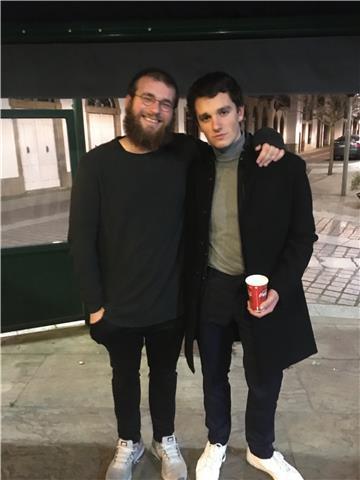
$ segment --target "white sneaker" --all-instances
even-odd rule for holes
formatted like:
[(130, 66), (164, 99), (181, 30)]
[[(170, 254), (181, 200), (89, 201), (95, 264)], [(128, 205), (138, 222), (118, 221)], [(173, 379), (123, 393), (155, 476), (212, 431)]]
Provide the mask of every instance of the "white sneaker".
[(134, 464), (138, 463), (144, 452), (144, 445), (141, 439), (138, 443), (134, 443), (130, 440), (126, 441), (119, 438), (116, 448), (115, 455), (106, 472), (105, 480), (132, 480), (132, 468)]
[(161, 443), (157, 442), (153, 439), (151, 450), (154, 456), (162, 462), (162, 468), (161, 473), (163, 480), (187, 480), (187, 468), (184, 460), (181, 454), (175, 435), (172, 435), (167, 437), (163, 437)]
[(223, 445), (219, 443), (213, 444), (211, 444), (208, 441), (204, 450), (197, 463), (196, 470), (196, 480), (219, 480), (220, 471), (222, 464), (226, 458), (226, 451), (227, 445)]
[(268, 459), (263, 459), (259, 458), (252, 454), (248, 447), (247, 449), (246, 458), (249, 464), (258, 469), (264, 472), (269, 474), (274, 480), (304, 480), (300, 473), (292, 466), (288, 463), (286, 461), (281, 453), (275, 450), (272, 457)]

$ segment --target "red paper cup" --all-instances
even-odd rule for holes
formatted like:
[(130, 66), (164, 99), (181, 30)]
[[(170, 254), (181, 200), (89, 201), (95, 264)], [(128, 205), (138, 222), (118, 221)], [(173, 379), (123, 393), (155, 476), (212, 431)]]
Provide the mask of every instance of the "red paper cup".
[(267, 292), (268, 278), (263, 275), (256, 274), (246, 277), (245, 281), (247, 285), (247, 288), (250, 304), (251, 309), (260, 312), (260, 304), (265, 300), (267, 296)]

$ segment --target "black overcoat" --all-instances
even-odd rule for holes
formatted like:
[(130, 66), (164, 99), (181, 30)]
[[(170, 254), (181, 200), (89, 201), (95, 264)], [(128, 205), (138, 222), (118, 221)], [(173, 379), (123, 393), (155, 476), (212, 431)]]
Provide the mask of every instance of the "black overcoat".
[[(317, 352), (314, 336), (306, 303), (301, 279), (311, 257), (314, 243), (317, 239), (312, 210), (312, 198), (304, 161), (296, 155), (287, 152), (281, 160), (261, 168), (256, 165), (256, 153), (253, 148), (251, 136), (247, 135), (245, 146), (239, 161), (238, 180), (239, 223), (246, 274), (263, 274), (269, 277), (269, 287), (279, 292), (279, 301), (274, 311), (261, 319), (251, 316), (246, 307), (246, 301), (242, 302), (242, 313), (250, 322), (256, 358), (260, 373), (287, 367)], [(211, 148), (204, 144), (198, 161), (193, 163), (189, 172), (186, 223), (186, 262), (185, 313), (186, 325), (185, 353), (190, 368), (194, 371), (193, 354), (193, 342), (196, 336), (201, 300), (206, 278), (209, 244), (209, 228), (215, 176), (215, 157)]]

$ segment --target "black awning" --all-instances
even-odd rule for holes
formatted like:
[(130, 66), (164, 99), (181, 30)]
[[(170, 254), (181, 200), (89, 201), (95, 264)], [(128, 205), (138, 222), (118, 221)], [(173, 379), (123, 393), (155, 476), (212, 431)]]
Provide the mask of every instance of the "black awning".
[(124, 96), (129, 79), (139, 70), (153, 65), (170, 72), (178, 80), (182, 96), (196, 77), (209, 71), (224, 70), (237, 77), (247, 95), (290, 93), (352, 93), (360, 91), (360, 3), (354, 2), (121, 2), (3, 2), (2, 84), (2, 97), (54, 97), (59, 98)]
[(124, 96), (129, 80), (137, 70), (150, 66), (157, 66), (169, 71), (177, 80), (183, 95), (196, 77), (209, 71), (224, 70), (236, 77), (242, 85), (246, 94), (305, 93), (325, 92), (330, 93), (352, 93), (360, 91), (360, 36), (343, 37), (250, 39), (199, 41), (115, 43), (37, 44), (20, 44), (4, 45), (2, 52), (2, 97), (54, 97), (58, 98)]

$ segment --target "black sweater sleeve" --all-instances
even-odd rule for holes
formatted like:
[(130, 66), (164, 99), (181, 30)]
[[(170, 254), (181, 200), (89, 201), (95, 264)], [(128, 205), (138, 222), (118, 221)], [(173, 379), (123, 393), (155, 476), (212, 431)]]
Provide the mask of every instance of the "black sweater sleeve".
[(263, 127), (255, 132), (253, 139), (253, 143), (254, 147), (267, 143), (280, 149), (285, 149), (283, 138), (277, 131), (271, 128), (267, 127)]
[(68, 239), (70, 246), (70, 251), (73, 258), (75, 273), (79, 279), (81, 295), (86, 306), (90, 313), (97, 311), (102, 307), (104, 302), (97, 249), (97, 242), (99, 226), (100, 212), (100, 201), (98, 163), (91, 153), (84, 156), (79, 165), (72, 191), (71, 199), (69, 229)]

